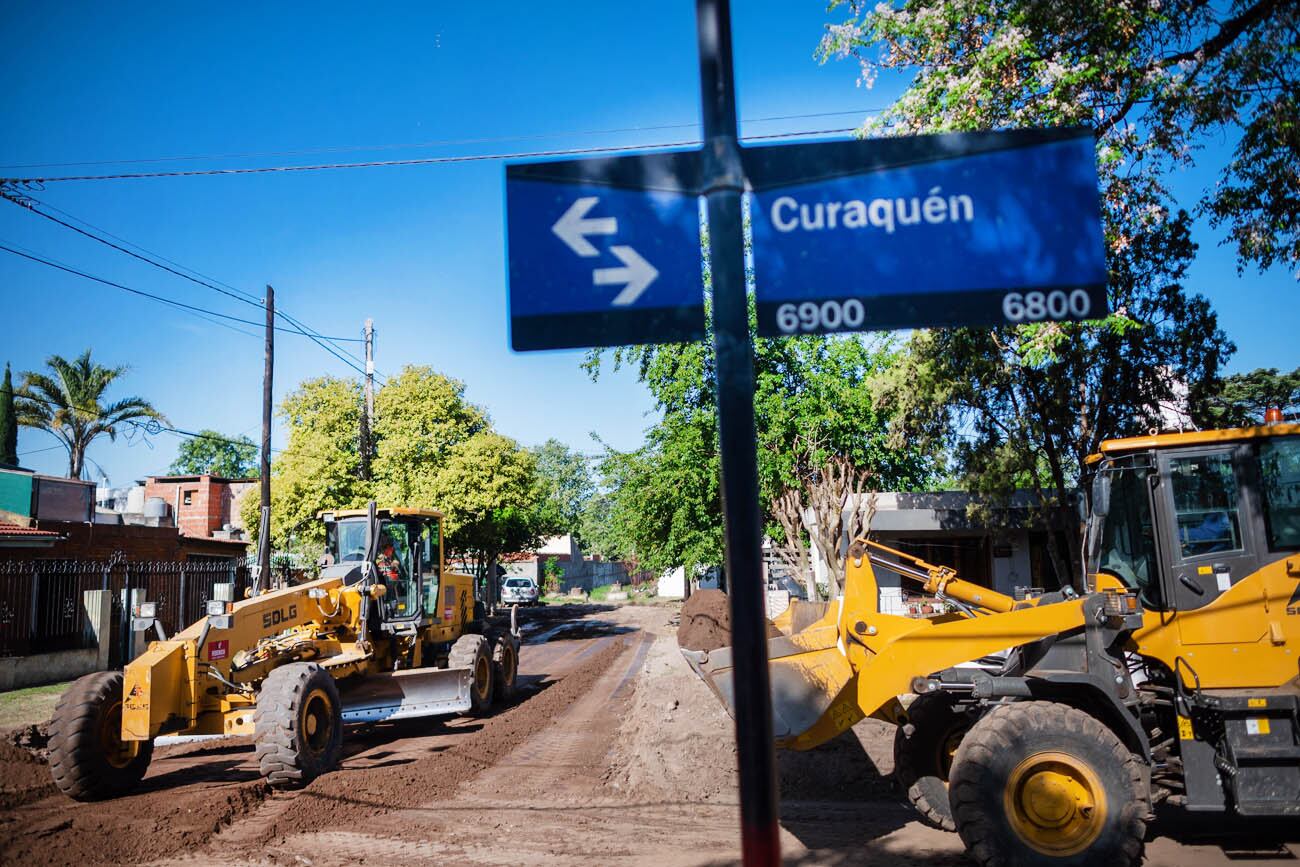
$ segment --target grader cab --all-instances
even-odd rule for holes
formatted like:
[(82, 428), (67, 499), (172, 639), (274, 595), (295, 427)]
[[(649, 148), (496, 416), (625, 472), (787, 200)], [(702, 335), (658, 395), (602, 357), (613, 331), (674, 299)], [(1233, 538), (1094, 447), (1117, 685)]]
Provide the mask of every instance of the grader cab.
[[(1023, 601), (961, 580), (956, 573), (861, 538), (850, 545), (843, 601), (794, 608), (775, 623), (783, 634), (768, 641), (774, 729), (780, 746), (800, 750), (818, 747), (868, 715), (896, 724), (896, 775), (925, 823), (959, 833), (979, 864), (1105, 864), (1123, 867), (1141, 862), (1144, 830), (1154, 802), (1162, 798), (1191, 812), (1271, 817), (1300, 817), (1300, 425), (1270, 426), (1106, 441), (1088, 463), (1095, 479), (1085, 543), (1087, 574), (1081, 585)], [(880, 611), (877, 569), (898, 573), (955, 610), (913, 619)], [(690, 665), (732, 710), (732, 653), (727, 648), (683, 651)]]
[[(57, 786), (74, 799), (91, 800), (127, 793), (140, 781), (149, 766), (154, 738), (163, 735), (252, 735), (261, 772), (273, 786), (303, 785), (334, 767), (339, 758), (345, 725), (432, 716), (488, 712), (494, 700), (506, 701), (514, 690), (520, 641), (515, 616), (489, 618), (474, 595), (474, 577), (446, 570), (439, 512), (414, 509), (375, 509), (373, 502), (368, 509), (321, 513), (327, 542), (319, 579), (256, 594), (237, 602), (211, 601), (207, 615), (173, 637), (155, 641), (122, 672), (99, 672), (76, 681), (58, 703), (50, 726), (51, 767)], [(136, 629), (156, 628), (150, 616), (137, 617)]]

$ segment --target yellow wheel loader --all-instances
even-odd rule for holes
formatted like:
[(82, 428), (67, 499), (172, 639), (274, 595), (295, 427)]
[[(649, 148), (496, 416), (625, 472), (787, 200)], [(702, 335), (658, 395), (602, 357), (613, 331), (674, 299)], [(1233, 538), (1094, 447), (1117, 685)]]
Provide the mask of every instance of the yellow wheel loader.
[[(62, 697), (51, 720), (50, 763), (57, 787), (76, 800), (93, 800), (127, 793), (141, 780), (149, 764), (154, 739), (161, 735), (252, 735), (261, 772), (273, 787), (303, 786), (338, 763), (345, 725), (441, 715), (482, 714), (514, 692), (520, 639), (515, 615), (489, 618), (475, 598), (473, 577), (445, 569), (440, 513), (400, 508), (377, 510), (372, 502), (367, 510), (322, 512), (327, 541), (319, 579), (258, 594), (237, 602), (209, 601), (207, 616), (171, 638), (155, 641), (122, 672), (101, 672), (78, 679)], [(136, 614), (134, 629), (157, 628), (147, 603)]]
[[(843, 599), (823, 605), (797, 605), (775, 622), (785, 635), (768, 641), (775, 732), (780, 746), (803, 751), (824, 743), (868, 716), (895, 723), (897, 772), (924, 821), (957, 832), (980, 865), (1133, 865), (1140, 862), (1152, 805), (1162, 799), (1193, 813), (1300, 817), (1300, 425), (1262, 427), (1108, 440), (1087, 464), (1094, 478), (1085, 539), (1086, 578), (1079, 587), (1020, 600), (962, 580), (953, 572), (861, 538), (849, 547)], [(885, 569), (916, 581), (955, 610), (916, 619), (881, 613), (875, 569)], [(730, 648), (702, 652), (682, 649), (690, 665), (731, 709), (732, 670)]]

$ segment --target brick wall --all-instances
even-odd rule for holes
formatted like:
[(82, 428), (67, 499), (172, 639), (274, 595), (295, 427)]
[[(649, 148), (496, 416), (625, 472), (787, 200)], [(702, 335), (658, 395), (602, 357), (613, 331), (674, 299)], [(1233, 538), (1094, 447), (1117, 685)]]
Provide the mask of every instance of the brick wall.
[(210, 538), (213, 532), (220, 529), (227, 523), (238, 525), (237, 496), (251, 484), (242, 480), (229, 480), (208, 475), (192, 476), (152, 477), (146, 480), (145, 489), (146, 502), (153, 497), (160, 497), (174, 510), (177, 528), (184, 535), (199, 538)]

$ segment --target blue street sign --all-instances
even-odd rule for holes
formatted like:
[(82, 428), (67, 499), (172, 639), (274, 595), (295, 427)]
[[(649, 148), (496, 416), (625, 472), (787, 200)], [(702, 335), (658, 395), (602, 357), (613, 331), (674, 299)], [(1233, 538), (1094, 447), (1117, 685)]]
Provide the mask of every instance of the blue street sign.
[(705, 336), (696, 157), (694, 153), (660, 153), (636, 156), (508, 166), (506, 187), (511, 343), (515, 351), (696, 340)]
[(977, 133), (796, 145), (746, 150), (745, 169), (755, 195), (752, 208), (753, 251), (759, 331), (764, 336), (929, 326), (999, 324), (1088, 319), (1106, 316), (1106, 268), (1092, 131), (1072, 129)]

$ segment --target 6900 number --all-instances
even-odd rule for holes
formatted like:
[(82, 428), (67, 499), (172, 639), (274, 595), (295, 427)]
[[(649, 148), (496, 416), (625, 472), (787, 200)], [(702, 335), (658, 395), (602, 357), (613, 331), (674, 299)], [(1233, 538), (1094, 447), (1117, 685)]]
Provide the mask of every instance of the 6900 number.
[(1048, 319), (1063, 319), (1067, 317), (1081, 318), (1087, 316), (1091, 308), (1091, 303), (1088, 293), (1081, 288), (1070, 291), (1060, 290), (1047, 291), (1011, 292), (1003, 297), (1002, 312), (1009, 322), (1037, 321)]
[(844, 301), (804, 302), (797, 304), (789, 303), (780, 305), (776, 312), (777, 327), (784, 333), (832, 331), (844, 328), (857, 328), (863, 325), (865, 318), (865, 309), (861, 301), (854, 299)]

